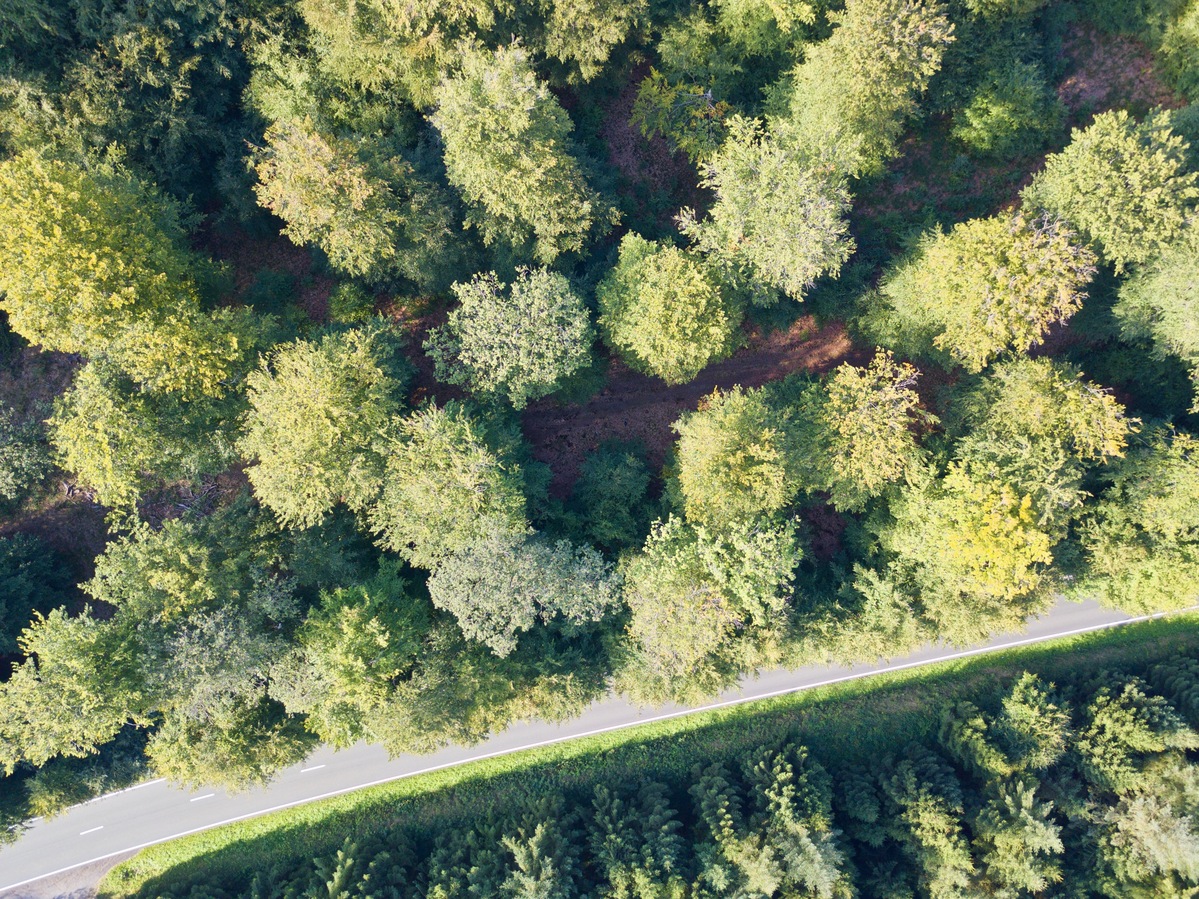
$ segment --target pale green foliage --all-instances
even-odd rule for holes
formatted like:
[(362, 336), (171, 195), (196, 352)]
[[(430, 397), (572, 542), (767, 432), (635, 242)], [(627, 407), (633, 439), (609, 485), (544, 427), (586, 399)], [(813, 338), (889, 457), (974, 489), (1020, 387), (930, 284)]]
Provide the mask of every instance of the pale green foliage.
[[(975, 843), (981, 852), (980, 861), (991, 889), (999, 890), (1041, 893), (1051, 884), (1062, 882), (1060, 858), (1064, 850), (1060, 834), (1062, 828), (1051, 819), (1053, 803), (1037, 800), (1033, 786), (1017, 782), (1009, 786), (1000, 787), (998, 794), (985, 805), (974, 822)], [(1012, 891), (1000, 895), (1018, 895)]]
[(433, 331), (425, 344), (426, 352), (434, 359), (439, 380), (467, 386), (478, 393), (504, 395), (517, 410), (557, 389), (564, 381), (590, 362), (594, 334), (586, 306), (563, 275), (543, 269), (521, 269), (509, 287), (491, 273), (476, 276), (470, 281), (452, 286), (461, 305), (450, 312), (446, 325)]
[(1168, 247), (1162, 254), (1134, 272), (1121, 286), (1118, 301), (1113, 310), (1124, 336), (1132, 340), (1150, 340), (1158, 354), (1177, 356), (1192, 368), (1192, 379), (1195, 383), (1196, 403), (1194, 408), (1199, 409), (1199, 228), (1189, 225), (1180, 240)]
[(601, 331), (607, 343), (635, 369), (660, 377), (669, 384), (680, 384), (692, 379), (706, 366), (731, 354), (736, 345), (742, 310), (735, 302), (727, 298), (702, 262), (673, 246), (656, 244), (630, 233), (621, 241), (619, 261), (597, 288)]
[(1113, 482), (1085, 520), (1081, 538), (1090, 572), (1080, 590), (1108, 604), (1135, 614), (1192, 605), (1199, 594), (1199, 446), (1189, 434), (1152, 433), (1115, 471)]
[(836, 26), (830, 38), (807, 49), (804, 62), (792, 72), (793, 88), (790, 113), (796, 139), (816, 158), (828, 159), (842, 171), (853, 176), (878, 174), (885, 162), (893, 156), (906, 119), (915, 112), (917, 99), (927, 88), (930, 78), (939, 70), (944, 49), (953, 39), (953, 27), (939, 3), (922, 0), (848, 0), (843, 12), (829, 14)]
[(467, 223), (480, 228), (486, 243), (501, 238), (518, 247), (531, 240), (536, 259), (548, 264), (563, 253), (581, 250), (590, 232), (601, 228), (606, 214), (599, 196), (589, 187), (577, 162), (572, 156), (570, 133), (573, 127), (569, 117), (533, 70), (528, 53), (517, 44), (494, 52), (472, 50), (464, 54), (458, 72), (442, 81), (438, 94), (438, 106), (430, 119), (442, 136), (447, 177), (473, 207)]
[(908, 363), (896, 363), (889, 352), (880, 351), (865, 369), (843, 364), (837, 368), (825, 383), (814, 417), (814, 442), (808, 453), (808, 461), (814, 468), (817, 487), (828, 492), (834, 507), (853, 512), (863, 508), (869, 499), (880, 494), (890, 484), (909, 478), (925, 459), (912, 430), (918, 425), (936, 420), (922, 411), (914, 386), (919, 372)]
[(0, 685), (0, 765), (9, 775), (22, 760), (39, 766), (55, 756), (85, 757), (113, 738), (127, 721), (149, 722), (138, 710), (141, 697), (137, 678), (129, 675), (134, 662), (108, 627), (87, 613), (71, 619), (63, 608), (35, 621), (19, 640), (24, 654), (33, 657), (15, 667), (10, 680)]
[[(657, 524), (647, 540), (643, 552), (622, 559), (625, 600), (633, 613), (628, 630), (641, 655), (639, 671), (650, 681), (661, 680), (666, 692), (696, 689), (711, 692), (740, 672), (741, 655), (758, 643), (770, 643), (777, 635), (791, 597), (791, 575), (801, 556), (793, 525), (738, 524), (719, 535), (689, 525), (673, 516), (666, 522)], [(651, 683), (640, 683), (637, 689), (652, 689)]]
[[(1138, 882), (1168, 884), (1172, 873), (1192, 884), (1199, 882), (1199, 827), (1190, 816), (1180, 815), (1158, 796), (1152, 794), (1122, 798), (1117, 806), (1103, 810), (1102, 819), (1105, 829), (1106, 854), (1122, 892)], [(1174, 895), (1186, 895), (1180, 891)]]
[(386, 565), (366, 584), (322, 593), (320, 604), (310, 612), (297, 634), (297, 648), (274, 673), (270, 693), (294, 714), (306, 714), (306, 727), (326, 743), (345, 748), (370, 735), (372, 719), (387, 715), (396, 680), (410, 675), (421, 654), (430, 624), (428, 602), (417, 598), (398, 573), (398, 565)]
[(379, 0), (303, 0), (297, 5), (309, 28), (322, 39), (321, 65), (338, 79), (347, 83), (375, 90), (400, 88), (420, 108), (438, 102), (438, 78), (459, 56), (456, 44), (488, 32), (502, 19), (516, 10), (511, 0), (418, 0), (400, 5)]
[(714, 0), (717, 26), (720, 34), (735, 45), (745, 56), (768, 56), (785, 51), (802, 40), (804, 27), (816, 22), (816, 5), (805, 0), (794, 2), (781, 2), (777, 0)]
[(500, 459), (487, 445), (480, 425), (457, 403), (441, 408), (429, 405), (399, 422), (400, 439), (389, 447), (382, 493), (371, 513), (371, 521), (383, 547), (399, 553), (413, 565), (433, 570), (443, 559), (485, 537), (491, 529), (525, 532), (527, 525), (520, 468)]
[(764, 130), (759, 123), (736, 116), (728, 124), (728, 133), (718, 152), (701, 166), (703, 182), (717, 197), (708, 217), (698, 222), (693, 211), (685, 208), (680, 217), (680, 229), (696, 241), (697, 247), (733, 271), (735, 280), (747, 279), (754, 290), (755, 302), (766, 304), (777, 299), (774, 289), (799, 299), (823, 275), (835, 276), (855, 249), (846, 218), (851, 200), (843, 175), (815, 161), (807, 152)]
[(247, 473), (258, 497), (284, 525), (307, 527), (320, 521), (339, 501), (356, 511), (363, 511), (375, 499), (384, 470), (383, 446), (401, 399), (401, 384), (388, 373), (391, 351), (385, 332), (368, 328), (324, 336), (318, 341), (297, 341), (279, 348), (267, 361), (268, 367), (253, 372), (248, 379), (250, 409), (237, 447), (246, 459), (255, 461)]
[(684, 414), (672, 427), (679, 436), (676, 448), (677, 479), (688, 521), (719, 529), (738, 521), (747, 521), (779, 512), (788, 504), (795, 491), (795, 462), (784, 433), (760, 390), (743, 391), (739, 386), (730, 391), (714, 393), (702, 401), (698, 412)]
[(559, 616), (574, 625), (597, 621), (620, 603), (619, 581), (614, 578), (611, 567), (593, 548), (531, 537), (502, 526), (444, 559), (428, 580), (428, 590), (434, 605), (453, 613), (466, 637), (486, 644), (497, 655), (504, 658), (516, 648), (519, 634), (534, 627), (538, 621), (547, 623)]
[(1065, 110), (1055, 95), (1040, 66), (1015, 61), (989, 72), (955, 121), (952, 134), (972, 152), (982, 156), (1008, 158), (1030, 155), (1040, 150), (1061, 126)]
[(992, 359), (1009, 348), (1024, 352), (1039, 343), (1052, 325), (1066, 320), (1081, 307), (1084, 291), (1093, 274), (1095, 258), (1065, 223), (1047, 216), (1033, 218), (1022, 212), (960, 223), (947, 233), (935, 232), (924, 240), (916, 256), (893, 273), (881, 289), (900, 319), (932, 327), (934, 346), (948, 352), (970, 372), (981, 371)]
[(135, 389), (120, 373), (101, 363), (90, 363), (78, 372), (70, 389), (57, 400), (49, 423), (50, 438), (61, 467), (76, 476), (82, 485), (92, 490), (100, 504), (120, 509), (132, 509), (148, 487), (158, 481), (197, 480), (203, 475), (216, 475), (236, 459), (232, 441), (239, 405), (200, 398), (192, 402), (182, 402), (175, 396), (146, 394)]
[(255, 169), (260, 182), (254, 186), (260, 203), (285, 222), (284, 232), (297, 244), (314, 243), (328, 255), (331, 265), (352, 276), (381, 280), (397, 274), (419, 283), (425, 283), (440, 254), (451, 252), (450, 239), (455, 225), (445, 206), (438, 202), (436, 188), (417, 177), (411, 166), (396, 156), (374, 161), (373, 171), (352, 142), (320, 133), (310, 121), (279, 120), (266, 129), (265, 146), (255, 153)]
[(1044, 169), (1024, 192), (1024, 204), (1060, 215), (1091, 238), (1103, 259), (1122, 271), (1127, 265), (1148, 261), (1180, 237), (1190, 210), (1199, 197), (1198, 174), (1186, 171), (1186, 142), (1171, 130), (1167, 115), (1156, 115), (1139, 124), (1123, 110), (1102, 113), (1084, 130), (1074, 130), (1071, 145), (1048, 158)]
[(210, 317), (201, 313), (195, 273), (206, 263), (186, 247), (186, 227), (191, 224), (177, 203), (117, 165), (98, 161), (84, 168), (26, 153), (0, 165), (0, 303), (17, 333), (46, 349), (108, 357), (147, 387), (190, 394), (220, 394), (251, 347), (254, 339), (252, 324), (226, 310)]

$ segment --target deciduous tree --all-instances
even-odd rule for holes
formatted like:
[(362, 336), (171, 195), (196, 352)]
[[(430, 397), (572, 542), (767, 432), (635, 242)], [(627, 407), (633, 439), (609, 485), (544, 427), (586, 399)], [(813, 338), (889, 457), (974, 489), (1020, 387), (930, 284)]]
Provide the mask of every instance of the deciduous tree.
[(446, 382), (467, 385), (480, 394), (505, 396), (518, 411), (532, 401), (555, 391), (564, 381), (591, 361), (591, 346), (595, 337), (586, 306), (563, 275), (543, 269), (521, 269), (512, 285), (503, 284), (493, 273), (475, 276), (471, 281), (453, 285), (461, 305), (451, 311), (446, 324), (432, 332), (424, 347), (436, 363), (438, 378)]
[(599, 325), (606, 342), (633, 367), (673, 384), (686, 383), (710, 363), (729, 356), (737, 344), (738, 328), (743, 312), (737, 302), (725, 296), (703, 262), (673, 246), (652, 243), (635, 234), (627, 234), (621, 242), (619, 261), (597, 288), (600, 316)]
[(1199, 173), (1186, 171), (1186, 142), (1171, 130), (1168, 117), (1155, 114), (1139, 124), (1124, 109), (1101, 114), (1084, 130), (1075, 129), (1071, 142), (1064, 150), (1049, 157), (1045, 167), (1023, 194), (1025, 204), (1061, 216), (1089, 237), (1103, 258), (1121, 271), (1130, 264), (1143, 263), (1164, 250), (1181, 236), (1185, 222), (1199, 195)]

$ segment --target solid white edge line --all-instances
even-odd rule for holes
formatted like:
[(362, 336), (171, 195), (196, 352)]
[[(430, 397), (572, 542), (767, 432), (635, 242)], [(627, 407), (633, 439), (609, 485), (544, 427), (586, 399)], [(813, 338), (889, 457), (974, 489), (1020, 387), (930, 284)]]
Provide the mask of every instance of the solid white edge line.
[(691, 709), (686, 709), (582, 733), (559, 737), (481, 755), (468, 759), (434, 766), (405, 774), (398, 775), (245, 814), (116, 851), (16, 883), (0, 887), (0, 891), (5, 891), (113, 857), (237, 822), (356, 791), (449, 768), (568, 741), (732, 706), (882, 674), (906, 670), (915, 667), (942, 663), (1045, 641), (1109, 629), (1199, 610), (1199, 605), (1183, 609), (1140, 616), (1032, 638), (1025, 638), (993, 646), (980, 647), (922, 661), (906, 663), (886, 668), (854, 673), (811, 684), (786, 688), (758, 695), (742, 697)]

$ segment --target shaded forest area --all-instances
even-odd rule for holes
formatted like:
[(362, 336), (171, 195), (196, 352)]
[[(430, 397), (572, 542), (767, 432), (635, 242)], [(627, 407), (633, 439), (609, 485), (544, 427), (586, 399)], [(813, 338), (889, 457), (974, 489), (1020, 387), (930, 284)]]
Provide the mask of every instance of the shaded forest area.
[(1194, 434), (1199, 355), (1199, 111), (1199, 5), (1193, 0), (794, 0), (568, 0), (387, 3), (377, 0), (157, 0), (151, 3), (21, 0), (0, 9), (0, 500), (0, 808), (13, 825), (153, 772), (187, 783), (256, 784), (323, 743), (379, 742), (395, 753), (476, 740), (518, 718), (566, 718), (612, 688), (643, 704), (706, 697), (759, 667), (890, 656), (933, 639), (962, 644), (1019, 624), (1063, 593), (1135, 612), (1185, 608), (1199, 595), (1199, 451)]

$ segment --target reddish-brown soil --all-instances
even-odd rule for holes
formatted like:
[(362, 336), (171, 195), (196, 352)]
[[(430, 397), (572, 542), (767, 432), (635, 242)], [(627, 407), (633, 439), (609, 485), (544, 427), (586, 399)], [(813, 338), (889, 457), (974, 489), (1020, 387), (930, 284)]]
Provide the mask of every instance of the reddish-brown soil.
[[(649, 74), (649, 62), (634, 68), (624, 89), (605, 106), (600, 135), (608, 150), (608, 164), (619, 176), (618, 191), (644, 214), (651, 212), (648, 205), (653, 198), (660, 207), (652, 210), (659, 226), (669, 230), (672, 226), (672, 219), (680, 207), (687, 206), (702, 211), (710, 201), (708, 193), (699, 187), (696, 168), (683, 152), (674, 150), (669, 142), (660, 135), (647, 138), (631, 120), (640, 82)], [(667, 197), (673, 198), (677, 202), (660, 205)]]
[(708, 367), (692, 382), (674, 387), (636, 372), (614, 360), (606, 387), (583, 404), (560, 405), (549, 400), (533, 403), (524, 414), (524, 429), (536, 458), (550, 465), (555, 475), (550, 488), (560, 496), (573, 484), (584, 457), (609, 439), (641, 440), (648, 447), (651, 467), (661, 467), (675, 436), (670, 427), (682, 412), (695, 409), (702, 398), (715, 390), (737, 386), (756, 387), (798, 371), (823, 372), (843, 361), (863, 362), (865, 356), (854, 348), (842, 324), (831, 324), (819, 329), (811, 317), (803, 317), (786, 330), (751, 335), (747, 346), (728, 360)]
[(314, 322), (323, 322), (327, 316), (328, 298), (335, 283), (333, 279), (316, 271), (310, 251), (294, 244), (283, 234), (255, 236), (236, 226), (225, 223), (205, 224), (199, 236), (200, 248), (231, 267), (234, 283), (233, 299), (242, 300), (258, 274), (265, 270), (288, 273), (295, 279), (297, 293), (294, 301)]
[(1093, 114), (1115, 108), (1126, 108), (1138, 116), (1155, 107), (1176, 108), (1186, 105), (1186, 101), (1166, 86), (1157, 68), (1150, 50), (1133, 38), (1102, 33), (1090, 25), (1080, 24), (1072, 29), (1066, 37), (1063, 48), (1071, 63), (1071, 71), (1058, 86), (1058, 96), (1070, 111), (1073, 124), (1084, 126)]

